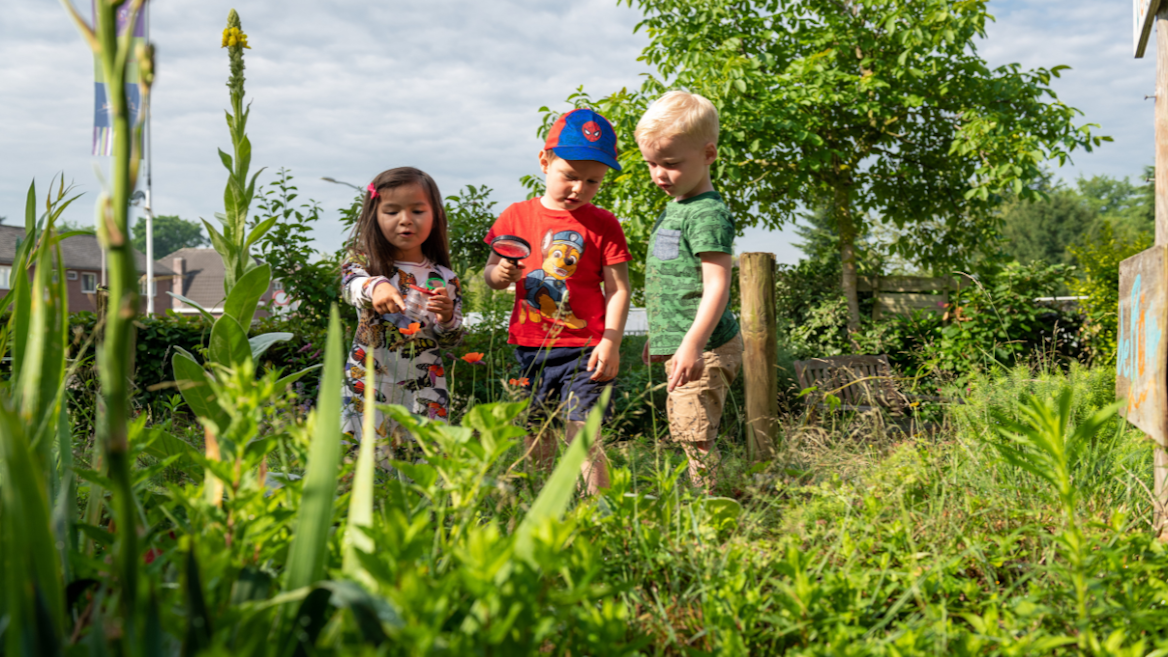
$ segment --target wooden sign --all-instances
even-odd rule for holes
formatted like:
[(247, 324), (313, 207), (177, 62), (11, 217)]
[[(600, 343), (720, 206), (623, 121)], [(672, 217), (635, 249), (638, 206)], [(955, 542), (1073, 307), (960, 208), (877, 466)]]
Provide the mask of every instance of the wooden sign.
[(1168, 436), (1168, 346), (1164, 334), (1168, 321), (1168, 246), (1155, 246), (1122, 262), (1120, 268), (1116, 394), (1123, 402), (1120, 412), (1127, 420), (1146, 433), (1160, 446), (1165, 446)]
[(1135, 58), (1143, 58), (1159, 6), (1161, 0), (1133, 0), (1133, 30)]

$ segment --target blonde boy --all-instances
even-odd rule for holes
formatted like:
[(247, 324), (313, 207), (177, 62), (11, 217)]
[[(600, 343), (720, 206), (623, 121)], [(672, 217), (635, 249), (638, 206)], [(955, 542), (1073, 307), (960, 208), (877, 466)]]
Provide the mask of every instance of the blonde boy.
[(741, 367), (743, 346), (738, 323), (728, 308), (730, 290), (734, 229), (732, 216), (711, 183), (710, 166), (716, 159), (719, 128), (717, 111), (707, 98), (682, 91), (671, 91), (654, 102), (639, 121), (634, 135), (654, 183), (673, 198), (657, 221), (651, 234), (646, 271), (646, 300), (650, 337), (642, 357), (646, 363), (664, 361), (668, 382), (668, 412), (671, 436), (685, 447), (692, 481), (709, 492), (714, 488), (720, 456), (716, 440), (727, 391)]

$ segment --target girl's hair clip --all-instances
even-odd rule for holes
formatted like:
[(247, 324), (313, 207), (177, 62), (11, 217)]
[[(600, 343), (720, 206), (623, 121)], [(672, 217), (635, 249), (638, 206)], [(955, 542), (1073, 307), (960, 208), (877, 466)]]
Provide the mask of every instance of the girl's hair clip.
[(370, 198), (379, 198), (379, 193), (377, 187), (372, 182), (368, 185), (367, 189), (370, 194)]

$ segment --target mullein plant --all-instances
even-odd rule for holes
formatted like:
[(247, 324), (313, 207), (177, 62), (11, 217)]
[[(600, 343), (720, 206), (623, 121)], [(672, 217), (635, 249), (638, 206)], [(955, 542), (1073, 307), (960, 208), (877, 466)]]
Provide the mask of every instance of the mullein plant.
[(244, 49), (250, 49), (247, 35), (243, 31), (238, 13), (231, 9), (222, 37), (222, 47), (228, 50), (230, 70), (227, 86), (230, 90), (231, 110), (225, 114), (232, 141), (233, 156), (220, 149), (219, 156), (229, 174), (224, 196), (224, 213), (216, 215), (222, 224), (222, 233), (204, 219), (213, 246), (223, 258), (225, 269), (224, 290), (228, 295), (237, 282), (249, 271), (257, 267), (256, 261), (251, 257), (250, 249), (277, 221), (276, 217), (269, 218), (248, 231), (247, 218), (255, 192), (256, 179), (263, 169), (248, 177), (251, 160), (251, 144), (246, 134), (246, 127), (251, 105), (245, 105)]

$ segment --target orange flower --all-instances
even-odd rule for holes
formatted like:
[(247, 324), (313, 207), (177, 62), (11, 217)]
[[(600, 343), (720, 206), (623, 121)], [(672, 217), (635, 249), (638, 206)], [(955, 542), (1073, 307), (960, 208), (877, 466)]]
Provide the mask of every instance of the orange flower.
[(530, 385), (530, 380), (526, 377), (515, 379), (513, 378), (509, 380), (510, 385), (526, 386)]
[(484, 356), (484, 354), (477, 352), (468, 353), (461, 357), (461, 360), (469, 364), (475, 364), (481, 362)]
[(420, 331), (421, 327), (420, 323), (411, 323), (407, 328), (403, 328), (399, 329), (400, 333), (407, 336), (412, 336)]

